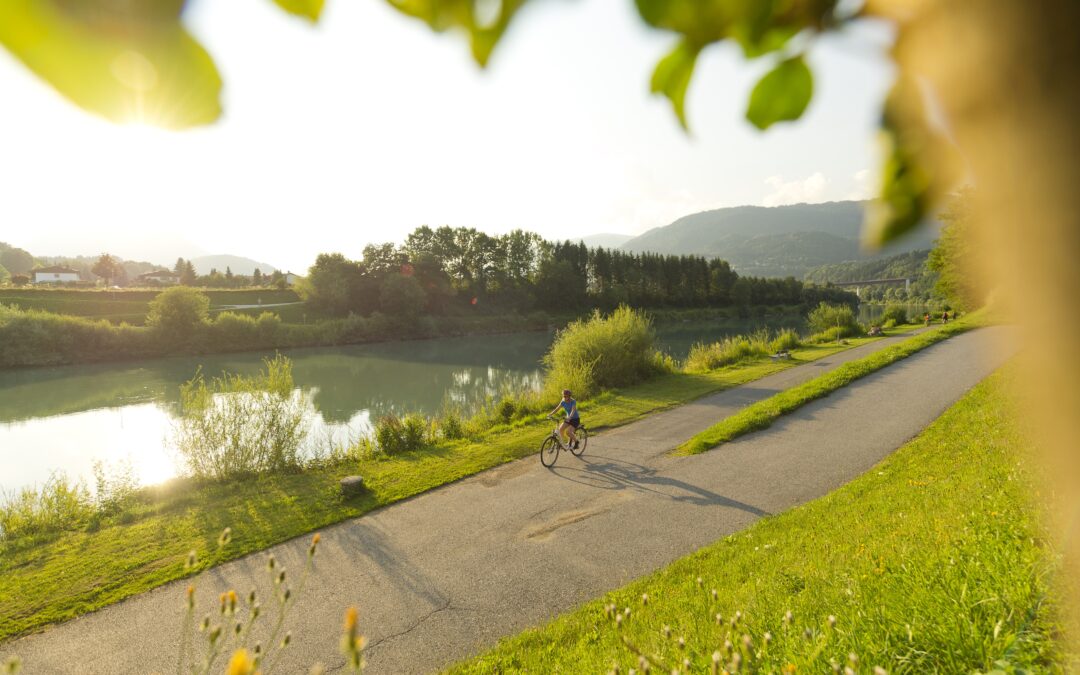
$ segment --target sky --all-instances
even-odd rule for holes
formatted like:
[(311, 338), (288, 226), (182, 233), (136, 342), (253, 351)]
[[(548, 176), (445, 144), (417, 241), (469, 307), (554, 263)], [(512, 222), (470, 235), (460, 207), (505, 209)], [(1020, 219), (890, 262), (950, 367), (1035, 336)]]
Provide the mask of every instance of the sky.
[(638, 234), (698, 211), (745, 204), (774, 205), (872, 197), (879, 158), (876, 132), (880, 105), (894, 73), (885, 57), (891, 34), (883, 26), (867, 26), (815, 41), (808, 56), (815, 75), (815, 96), (803, 120), (759, 132), (742, 118), (752, 84), (770, 67), (767, 59), (747, 63), (733, 46), (711, 47), (700, 58), (686, 101), (690, 133), (682, 132), (666, 100), (649, 94), (648, 81), (655, 63), (674, 45), (674, 37), (643, 25), (631, 0), (536, 0), (521, 11), (484, 71), (475, 66), (462, 34), (437, 34), (379, 1), (330, 0), (317, 27), (278, 11), (269, 0), (193, 0), (184, 20), (216, 60), (225, 82), (223, 119), (211, 126), (183, 133), (110, 124), (71, 105), (0, 48), (0, 240), (41, 255), (113, 255), (170, 264), (178, 257), (229, 253), (302, 273), (320, 252), (340, 252), (357, 259), (368, 242), (401, 241), (417, 225), (474, 227), (495, 234), (523, 227), (555, 240), (604, 233)]

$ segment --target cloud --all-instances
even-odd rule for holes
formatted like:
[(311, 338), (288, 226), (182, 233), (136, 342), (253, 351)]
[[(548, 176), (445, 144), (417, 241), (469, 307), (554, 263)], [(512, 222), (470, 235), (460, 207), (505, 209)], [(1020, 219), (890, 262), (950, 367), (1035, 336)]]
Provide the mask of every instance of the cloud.
[(800, 203), (819, 203), (825, 200), (825, 194), (829, 181), (822, 172), (818, 171), (803, 179), (785, 181), (782, 175), (769, 176), (764, 182), (773, 190), (762, 200), (761, 204), (768, 207)]
[(871, 174), (868, 169), (863, 169), (853, 174), (852, 179), (855, 187), (844, 197), (849, 200), (865, 200), (875, 198), (875, 191), (872, 185)]

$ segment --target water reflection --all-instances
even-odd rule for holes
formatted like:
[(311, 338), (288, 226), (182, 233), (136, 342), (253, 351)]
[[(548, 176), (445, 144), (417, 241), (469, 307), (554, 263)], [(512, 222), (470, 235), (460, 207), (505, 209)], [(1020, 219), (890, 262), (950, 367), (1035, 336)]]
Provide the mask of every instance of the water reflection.
[[(89, 479), (93, 459), (115, 462), (129, 460), (142, 483), (157, 483), (175, 474), (175, 461), (165, 441), (179, 400), (179, 388), (200, 366), (207, 377), (226, 372), (252, 375), (262, 367), (262, 359), (273, 354), (246, 353), (173, 358), (134, 362), (0, 371), (0, 489), (8, 490), (45, 481), (51, 472), (61, 467), (69, 476)], [(540, 382), (540, 360), (553, 336), (544, 332), (283, 351), (292, 359), (295, 384), (310, 395), (314, 409), (311, 442), (324, 446), (347, 443), (369, 428), (372, 420), (388, 413), (436, 413), (449, 401), (468, 414), (487, 397), (537, 388)], [(767, 319), (681, 322), (657, 327), (662, 347), (676, 358), (684, 358), (692, 343), (762, 328), (801, 327), (800, 317), (779, 317)]]

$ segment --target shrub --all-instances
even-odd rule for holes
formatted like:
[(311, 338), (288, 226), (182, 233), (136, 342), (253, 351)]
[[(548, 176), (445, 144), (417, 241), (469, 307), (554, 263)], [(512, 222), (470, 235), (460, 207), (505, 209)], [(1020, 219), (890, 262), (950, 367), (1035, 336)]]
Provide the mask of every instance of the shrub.
[(794, 330), (789, 328), (780, 330), (772, 340), (769, 345), (769, 352), (774, 353), (795, 349), (803, 345), (798, 333)]
[(909, 323), (906, 307), (898, 304), (888, 304), (885, 309), (879, 320), (883, 325), (889, 321), (893, 321), (893, 326), (902, 324)]
[(563, 388), (571, 389), (577, 398), (584, 398), (596, 392), (599, 388), (623, 386), (641, 381), (657, 372), (655, 336), (650, 319), (642, 311), (621, 306), (605, 317), (598, 310), (587, 320), (574, 321), (558, 333), (554, 342), (544, 359), (547, 370), (544, 391), (547, 398), (555, 398)]
[(207, 322), (210, 300), (206, 294), (196, 289), (182, 286), (178, 286), (163, 290), (150, 304), (145, 324), (170, 342), (176, 343), (188, 340)]
[(291, 360), (278, 354), (272, 359), (264, 360), (265, 370), (254, 376), (226, 375), (206, 382), (201, 373), (181, 386), (181, 411), (174, 425), (173, 441), (185, 461), (188, 472), (195, 477), (220, 480), (246, 475), (299, 468), (302, 463), (302, 447), (307, 435), (312, 406), (306, 395), (295, 391)]
[(842, 337), (861, 334), (862, 330), (855, 317), (851, 307), (844, 305), (833, 305), (823, 302), (808, 314), (807, 320), (810, 330), (817, 335), (831, 330), (835, 336)]
[(513, 417), (516, 410), (515, 402), (510, 398), (501, 400), (497, 408), (497, 416), (505, 423), (509, 423)]
[(134, 504), (138, 488), (138, 480), (133, 467), (130, 461), (123, 461), (114, 466), (106, 466), (102, 461), (94, 461), (92, 467), (96, 487), (95, 500), (98, 511), (103, 515), (119, 514), (128, 512)]
[(409, 451), (419, 449), (425, 446), (428, 434), (427, 433), (429, 426), (426, 418), (418, 414), (408, 414), (402, 420), (402, 438), (405, 450)]
[(455, 440), (464, 438), (465, 434), (465, 430), (460, 416), (456, 410), (449, 409), (444, 412), (438, 422), (438, 426), (444, 439)]
[(210, 326), (210, 333), (215, 347), (244, 348), (250, 348), (257, 339), (258, 331), (255, 318), (247, 315), (227, 311), (219, 313)]
[(80, 528), (94, 513), (94, 507), (88, 491), (83, 484), (70, 482), (62, 471), (54, 474), (39, 488), (27, 486), (11, 494), (5, 494), (0, 501), (0, 541), (10, 541), (26, 537)]
[(747, 336), (739, 335), (729, 336), (710, 344), (698, 343), (692, 346), (686, 361), (686, 370), (701, 372), (732, 364), (748, 359), (764, 356), (770, 353), (770, 345), (767, 331), (761, 330)]
[(374, 441), (379, 450), (385, 454), (390, 455), (417, 450), (425, 447), (428, 440), (429, 424), (423, 416), (416, 414), (410, 414), (401, 419), (393, 414), (386, 414), (375, 423), (374, 430)]

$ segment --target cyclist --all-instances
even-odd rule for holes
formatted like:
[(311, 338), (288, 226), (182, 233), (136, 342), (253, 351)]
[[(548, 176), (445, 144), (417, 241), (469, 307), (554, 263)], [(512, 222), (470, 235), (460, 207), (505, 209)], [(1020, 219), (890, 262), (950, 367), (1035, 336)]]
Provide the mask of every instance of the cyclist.
[(562, 393), (563, 399), (548, 415), (549, 419), (561, 408), (565, 413), (565, 418), (559, 426), (558, 433), (562, 436), (564, 435), (569, 436), (571, 445), (567, 446), (576, 449), (579, 447), (579, 442), (576, 436), (575, 431), (581, 424), (579, 413), (577, 407), (577, 402), (572, 398), (572, 394), (570, 390), (564, 389)]

